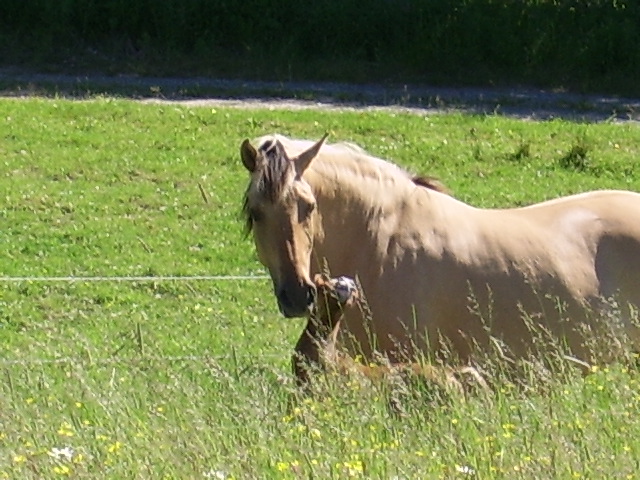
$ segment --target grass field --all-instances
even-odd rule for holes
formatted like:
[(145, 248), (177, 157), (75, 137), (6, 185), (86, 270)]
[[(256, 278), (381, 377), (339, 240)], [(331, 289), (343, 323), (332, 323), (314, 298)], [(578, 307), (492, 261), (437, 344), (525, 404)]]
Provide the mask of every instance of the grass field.
[(538, 123), (498, 117), (455, 114), (414, 115), (366, 112), (255, 111), (143, 104), (100, 97), (88, 102), (57, 99), (0, 99), (1, 276), (31, 278), (0, 284), (0, 478), (228, 479), (349, 478), (402, 479), (447, 478), (635, 478), (640, 468), (640, 374), (621, 363), (599, 368), (586, 379), (569, 370), (547, 379), (530, 370), (530, 379), (518, 387), (497, 372), (493, 395), (449, 402), (408, 398), (403, 419), (388, 411), (386, 386), (369, 387), (356, 382), (328, 384), (322, 396), (293, 402), (288, 360), (303, 321), (280, 318), (267, 280), (43, 281), (40, 277), (262, 275), (250, 240), (244, 237), (238, 211), (247, 179), (237, 151), (242, 140), (274, 131), (313, 140), (329, 130), (333, 141), (352, 141), (415, 172), (437, 175), (460, 199), (485, 207), (520, 205), (597, 187), (640, 190), (640, 126), (633, 124), (578, 124), (560, 121)]

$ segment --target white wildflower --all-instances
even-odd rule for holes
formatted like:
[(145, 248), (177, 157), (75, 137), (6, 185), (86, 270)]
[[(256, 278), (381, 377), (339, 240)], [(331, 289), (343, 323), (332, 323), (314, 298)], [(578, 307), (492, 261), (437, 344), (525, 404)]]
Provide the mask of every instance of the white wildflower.
[(210, 479), (221, 480), (225, 480), (229, 477), (228, 474), (223, 471), (218, 470), (214, 470), (213, 469), (203, 473), (204, 478)]
[(72, 447), (67, 446), (62, 448), (53, 447), (47, 454), (56, 460), (60, 460), (71, 461), (75, 453)]
[(475, 475), (475, 470), (471, 467), (464, 465), (456, 465), (455, 468), (457, 472), (466, 475)]

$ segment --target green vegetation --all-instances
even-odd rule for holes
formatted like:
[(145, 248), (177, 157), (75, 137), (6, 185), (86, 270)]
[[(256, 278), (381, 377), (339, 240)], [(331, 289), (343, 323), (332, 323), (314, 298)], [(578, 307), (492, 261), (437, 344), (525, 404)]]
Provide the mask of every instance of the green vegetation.
[(310, 3), (291, 0), (211, 1), (204, 0), (118, 1), (42, 0), (25, 5), (21, 0), (4, 0), (0, 5), (0, 56), (4, 63), (61, 71), (132, 73), (151, 75), (201, 75), (282, 80), (320, 80), (417, 82), (472, 85), (521, 84), (634, 94), (639, 95), (637, 80), (640, 71), (640, 4), (630, 0), (526, 0), (522, 1), (460, 0), (444, 2), (437, 0), (370, 0), (365, 4), (356, 0), (320, 0)]
[[(531, 368), (521, 384), (516, 384), (495, 365), (490, 368), (494, 394), (462, 400), (429, 399), (425, 392), (406, 396), (405, 417), (396, 416), (388, 407), (388, 385), (369, 386), (354, 380), (330, 380), (317, 397), (295, 400), (289, 370), (289, 357), (303, 321), (280, 318), (267, 280), (208, 280), (57, 282), (34, 280), (0, 282), (0, 478), (228, 478), (245, 479), (344, 478), (407, 479), (438, 478), (633, 478), (639, 470), (640, 446), (640, 374), (623, 363), (602, 367), (586, 378), (559, 365), (555, 376), (540, 368)], [(238, 211), (247, 179), (238, 155), (240, 141), (273, 131), (314, 140), (329, 130), (333, 141), (351, 140), (412, 170), (439, 176), (458, 198), (485, 207), (515, 206), (593, 188), (624, 188), (640, 191), (639, 153), (640, 129), (635, 124), (579, 124), (560, 121), (530, 122), (494, 116), (391, 114), (387, 113), (212, 109), (97, 98), (89, 101), (0, 99), (1, 206), (1, 276), (261, 275), (250, 240), (244, 237)]]

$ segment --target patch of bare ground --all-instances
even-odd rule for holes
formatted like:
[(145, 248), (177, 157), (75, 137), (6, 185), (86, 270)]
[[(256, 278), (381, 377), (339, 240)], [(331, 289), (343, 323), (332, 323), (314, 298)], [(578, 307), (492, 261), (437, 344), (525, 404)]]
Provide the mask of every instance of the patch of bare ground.
[(557, 118), (589, 122), (607, 121), (614, 122), (640, 121), (640, 99), (527, 88), (457, 88), (416, 85), (349, 84), (343, 83), (251, 81), (199, 77), (179, 78), (91, 75), (78, 76), (55, 74), (28, 73), (5, 69), (0, 71), (0, 96), (59, 95), (80, 98), (95, 95), (110, 95), (139, 99), (145, 102), (172, 102), (194, 106), (226, 107), (254, 109), (259, 108), (273, 109), (374, 110), (422, 114), (449, 111), (462, 111), (481, 114), (497, 114), (525, 119), (546, 120)]

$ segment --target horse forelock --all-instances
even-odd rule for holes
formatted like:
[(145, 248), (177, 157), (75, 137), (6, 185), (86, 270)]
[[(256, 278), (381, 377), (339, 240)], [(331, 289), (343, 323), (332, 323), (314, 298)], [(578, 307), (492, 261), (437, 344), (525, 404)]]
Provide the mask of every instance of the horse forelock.
[(253, 223), (249, 201), (250, 194), (254, 194), (271, 202), (275, 202), (281, 195), (286, 185), (290, 170), (293, 168), (290, 160), (282, 144), (277, 136), (265, 137), (259, 141), (258, 152), (259, 158), (250, 183), (245, 193), (242, 211), (246, 221), (246, 231), (250, 233)]
[(269, 141), (259, 147), (259, 153), (262, 157), (259, 170), (254, 181), (258, 193), (274, 202), (281, 194), (286, 184), (288, 174), (292, 168), (291, 162), (279, 140)]

